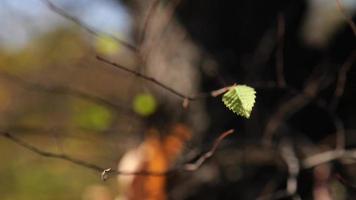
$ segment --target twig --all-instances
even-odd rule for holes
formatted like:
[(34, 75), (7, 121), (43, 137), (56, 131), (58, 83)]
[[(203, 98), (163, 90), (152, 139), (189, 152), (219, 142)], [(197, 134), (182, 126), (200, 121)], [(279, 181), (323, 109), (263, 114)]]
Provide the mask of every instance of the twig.
[(290, 194), (285, 190), (280, 190), (274, 193), (262, 196), (256, 199), (259, 200), (273, 200), (284, 199), (290, 197), (296, 200), (300, 200), (301, 198), (300, 199), (299, 195), (294, 195), (294, 196)]
[(290, 197), (294, 200), (299, 200), (301, 199), (299, 195), (297, 192), (298, 181), (297, 179), (300, 171), (300, 167), (299, 160), (295, 153), (294, 149), (289, 141), (284, 141), (281, 145), (280, 154), (287, 166), (289, 176), (288, 176), (286, 185), (286, 189), (280, 190), (273, 193), (261, 196), (256, 200), (269, 200), (282, 199)]
[(297, 180), (299, 174), (300, 168), (299, 164), (299, 160), (296, 155), (294, 150), (290, 142), (287, 143), (283, 144), (282, 143), (281, 151), (281, 155), (286, 164), (288, 168), (288, 170), (289, 176), (287, 180), (287, 184), (286, 191), (292, 196), (294, 196), (297, 192), (298, 181)]
[(286, 119), (295, 112), (297, 111), (306, 105), (311, 101), (313, 97), (315, 97), (319, 89), (320, 83), (321, 85), (321, 79), (323, 78), (317, 78), (314, 80), (312, 80), (308, 83), (306, 85), (302, 92), (299, 93), (289, 100), (279, 106), (277, 110), (272, 116), (268, 122), (265, 128), (264, 135), (264, 140), (265, 144), (270, 145), (271, 145), (272, 140), (275, 133), (283, 121)]
[(216, 97), (222, 94), (228, 90), (231, 86), (225, 87), (220, 89), (214, 90), (210, 92), (204, 93), (199, 94), (195, 96), (189, 96), (177, 91), (169, 86), (168, 86), (152, 77), (143, 74), (135, 70), (130, 69), (124, 66), (114, 62), (108, 60), (98, 55), (95, 57), (100, 61), (105, 63), (111, 66), (116, 68), (134, 75), (140, 78), (150, 82), (164, 89), (177, 96), (181, 98), (185, 101), (193, 101), (204, 98), (211, 97)]
[(343, 6), (342, 5), (341, 0), (336, 0), (336, 3), (339, 10), (340, 11), (347, 22), (352, 30), (355, 37), (356, 37), (356, 26), (352, 19), (346, 12)]
[(204, 154), (194, 163), (189, 163), (184, 165), (184, 170), (189, 171), (194, 171), (200, 168), (205, 161), (214, 155), (215, 152), (218, 147), (223, 139), (230, 135), (234, 132), (234, 129), (231, 129), (227, 131), (222, 133), (215, 141), (214, 144), (210, 150)]
[[(341, 150), (345, 149), (346, 143), (346, 135), (343, 121), (337, 116), (335, 115), (330, 117), (334, 118), (333, 119), (333, 122), (336, 129), (336, 134), (335, 149), (340, 150)], [(328, 114), (331, 115), (331, 113)]]
[[(151, 7), (148, 12), (149, 12), (146, 18), (145, 17), (144, 27), (142, 31), (142, 36), (140, 39), (141, 60), (142, 59), (145, 63), (147, 58), (148, 58), (152, 48), (156, 46), (159, 46), (159, 42), (161, 42), (162, 35), (165, 33), (168, 26), (174, 16), (174, 14), (177, 8), (181, 2), (181, 0), (177, 0), (169, 1), (165, 7), (164, 8), (165, 15), (160, 18), (164, 20), (163, 21), (158, 29), (159, 31), (155, 34), (153, 38), (147, 38), (147, 35), (149, 31), (149, 27), (150, 23), (154, 20), (154, 12), (158, 10), (158, 5), (159, 7), (160, 0), (154, 0)], [(147, 40), (148, 42), (146, 45), (144, 44)]]
[(346, 83), (347, 79), (347, 74), (351, 68), (356, 59), (356, 50), (354, 50), (341, 67), (338, 74), (336, 86), (334, 93), (334, 96), (330, 104), (330, 109), (334, 112), (336, 109), (339, 103), (340, 98), (343, 96)]
[(45, 157), (58, 159), (67, 161), (72, 163), (101, 173), (101, 178), (106, 181), (109, 177), (109, 175), (129, 175), (152, 176), (164, 176), (168, 175), (173, 172), (178, 171), (194, 171), (199, 169), (207, 159), (213, 156), (221, 142), (224, 138), (233, 133), (233, 129), (227, 130), (229, 131), (224, 132), (215, 140), (214, 144), (210, 150), (199, 158), (195, 163), (189, 163), (183, 164), (180, 168), (179, 166), (162, 172), (144, 171), (131, 172), (129, 171), (121, 171), (113, 170), (110, 168), (104, 168), (92, 163), (87, 162), (70, 156), (66, 154), (60, 153), (55, 153), (43, 150), (16, 137), (7, 132), (0, 132), (0, 135), (9, 140), (20, 146), (21, 146), (30, 151)]
[(80, 27), (87, 31), (89, 33), (97, 37), (99, 37), (99, 35), (104, 35), (109, 37), (113, 39), (121, 44), (134, 52), (138, 51), (137, 50), (137, 47), (123, 40), (118, 38), (111, 34), (103, 32), (100, 32), (91, 27), (87, 24), (84, 23), (84, 22), (77, 18), (68, 14), (67, 12), (54, 4), (49, 0), (39, 0), (41, 1), (50, 9), (54, 12), (63, 17), (76, 24)]
[(277, 42), (276, 61), (276, 74), (277, 82), (278, 86), (283, 87), (287, 84), (286, 83), (284, 76), (284, 47), (285, 27), (285, 19), (283, 14), (281, 12), (279, 15), (278, 13), (277, 24)]
[(150, 23), (153, 17), (154, 13), (157, 9), (158, 5), (159, 7), (160, 0), (153, 0), (153, 1), (148, 9), (147, 14), (145, 18), (143, 23), (143, 27), (141, 31), (139, 39), (139, 43), (142, 44), (144, 42), (148, 29)]
[(345, 151), (343, 150), (330, 150), (332, 151), (328, 151), (316, 154), (312, 156), (305, 158), (302, 163), (304, 167), (305, 168), (311, 168), (321, 164), (323, 164), (346, 156)]
[(139, 72), (128, 68), (124, 66), (110, 61), (102, 57), (97, 55), (96, 57), (98, 60), (110, 65), (111, 66), (119, 69), (130, 73), (138, 77), (151, 82), (168, 91), (184, 99), (193, 100), (197, 99), (194, 97), (187, 96), (183, 94), (164, 84), (160, 82), (154, 78), (149, 76), (147, 76)]
[(48, 86), (33, 82), (21, 78), (4, 72), (0, 72), (0, 77), (4, 78), (13, 82), (20, 85), (22, 87), (26, 89), (51, 93), (59, 94), (68, 95), (85, 99), (107, 106), (114, 110), (121, 112), (126, 112), (124, 113), (132, 116), (135, 116), (135, 113), (130, 109), (124, 106), (119, 105), (121, 104), (114, 103), (100, 96), (98, 96), (88, 93), (84, 91), (73, 88), (62, 86)]
[(339, 180), (343, 185), (348, 187), (351, 188), (356, 189), (356, 184), (353, 183), (349, 180), (348, 180), (340, 174), (338, 172), (335, 176), (337, 180)]
[(42, 150), (18, 138), (14, 136), (9, 133), (5, 132), (0, 132), (0, 135), (25, 148), (33, 152), (45, 157), (53, 158), (58, 159), (65, 160), (77, 165), (85, 167), (91, 169), (95, 171), (102, 171), (105, 169), (101, 167), (91, 163), (71, 157), (65, 154), (62, 154), (54, 153)]

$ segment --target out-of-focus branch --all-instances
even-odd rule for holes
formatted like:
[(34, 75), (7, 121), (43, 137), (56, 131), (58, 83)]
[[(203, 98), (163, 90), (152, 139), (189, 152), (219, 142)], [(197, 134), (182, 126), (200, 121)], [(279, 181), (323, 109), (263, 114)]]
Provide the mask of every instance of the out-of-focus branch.
[(277, 82), (278, 86), (282, 87), (286, 85), (286, 83), (284, 75), (284, 43), (285, 37), (285, 19), (283, 14), (281, 12), (278, 16), (277, 21), (277, 41), (276, 60), (276, 74)]
[(342, 5), (341, 0), (336, 0), (336, 3), (339, 10), (340, 11), (347, 22), (352, 30), (355, 37), (356, 37), (356, 26), (352, 19), (346, 12), (343, 6)]
[(97, 37), (99, 36), (99, 34), (105, 35), (113, 39), (121, 44), (134, 52), (138, 51), (137, 50), (137, 47), (123, 40), (118, 38), (113, 35), (108, 33), (100, 32), (91, 27), (90, 26), (79, 19), (69, 14), (64, 10), (54, 4), (49, 0), (39, 0), (41, 1), (50, 9), (54, 12), (63, 17), (76, 24), (80, 27), (87, 31), (89, 33)]
[(55, 153), (43, 150), (18, 138), (7, 132), (1, 131), (0, 135), (9, 140), (20, 146), (21, 146), (30, 151), (45, 157), (58, 159), (67, 161), (80, 166), (99, 172), (101, 172), (101, 176), (103, 180), (109, 179), (109, 175), (132, 175), (155, 176), (164, 176), (176, 171), (195, 171), (199, 169), (208, 159), (214, 155), (218, 147), (223, 139), (235, 131), (231, 129), (222, 133), (215, 141), (211, 149), (206, 153), (201, 156), (196, 162), (192, 163), (186, 163), (177, 167), (162, 172), (140, 171), (135, 172), (123, 171), (112, 170), (112, 168), (106, 169), (95, 164), (84, 161), (70, 156), (62, 153)]
[(294, 200), (301, 200), (299, 196), (298, 195), (294, 196), (293, 196), (290, 194), (285, 190), (280, 190), (274, 193), (262, 196), (256, 199), (259, 200), (275, 200), (284, 199), (290, 197)]
[(122, 106), (116, 103), (114, 103), (100, 96), (98, 96), (73, 88), (61, 86), (48, 86), (33, 82), (29, 81), (13, 75), (4, 72), (0, 72), (0, 77), (11, 81), (17, 84), (26, 89), (28, 89), (36, 91), (41, 91), (49, 93), (61, 94), (68, 95), (85, 99), (110, 107), (110, 108), (119, 112), (123, 112), (128, 115), (135, 116), (135, 113), (130, 109), (126, 107), (128, 106)]
[(155, 20), (155, 13), (159, 13), (160, 11), (160, 6), (161, 0), (153, 0), (146, 16), (144, 20), (144, 26), (142, 30), (141, 31), (141, 37), (139, 38), (140, 46), (140, 52), (142, 61), (145, 62), (150, 53), (152, 48), (156, 46), (159, 46), (160, 38), (161, 40), (163, 34), (165, 33), (168, 26), (171, 22), (178, 6), (181, 2), (181, 0), (174, 0), (167, 2), (167, 3), (164, 7), (165, 16), (160, 20), (162, 20), (160, 28), (157, 29), (161, 31), (159, 31), (155, 34), (153, 38), (147, 38), (147, 36), (150, 32), (150, 26)]
[(335, 111), (339, 103), (340, 98), (343, 96), (346, 83), (347, 79), (347, 74), (351, 68), (356, 59), (356, 50), (354, 50), (348, 58), (340, 68), (337, 78), (336, 87), (334, 92), (334, 96), (330, 104), (330, 109), (333, 111)]
[(5, 132), (0, 132), (0, 135), (6, 138), (6, 139), (10, 140), (18, 145), (23, 147), (30, 151), (31, 151), (45, 157), (53, 158), (58, 159), (65, 160), (77, 165), (81, 166), (97, 171), (102, 171), (105, 169), (101, 167), (91, 163), (78, 159), (71, 157), (65, 154), (62, 154), (54, 153), (42, 150), (14, 136), (9, 133)]
[(317, 78), (313, 79), (308, 82), (302, 92), (299, 93), (289, 100), (283, 103), (279, 106), (277, 110), (271, 117), (266, 126), (264, 133), (264, 142), (269, 145), (271, 144), (273, 136), (283, 121), (290, 116), (290, 115), (299, 110), (310, 102), (316, 95), (319, 89), (322, 80), (321, 76)]
[(142, 27), (139, 39), (139, 41), (141, 45), (144, 41), (146, 36), (147, 30), (150, 24), (151, 20), (152, 19), (154, 14), (158, 7), (160, 2), (160, 0), (153, 0), (147, 12), (147, 14), (144, 20), (143, 25), (143, 29)]
[(189, 171), (194, 171), (200, 168), (204, 162), (208, 159), (213, 156), (216, 151), (216, 150), (220, 144), (222, 140), (233, 133), (234, 131), (235, 130), (231, 129), (227, 131), (222, 133), (215, 141), (211, 149), (200, 157), (199, 158), (195, 163), (189, 163), (184, 165), (184, 170)]
[(162, 88), (172, 93), (181, 98), (191, 100), (195, 100), (195, 97), (193, 97), (187, 96), (183, 94), (164, 84), (152, 77), (148, 76), (145, 75), (139, 72), (128, 68), (124, 66), (108, 60), (100, 56), (96, 56), (97, 59), (111, 66), (121, 70), (125, 71), (134, 75), (145, 80), (149, 81)]
[(156, 85), (185, 100), (193, 101), (196, 100), (208, 97), (214, 97), (218, 96), (227, 91), (230, 87), (226, 87), (216, 90), (206, 93), (202, 93), (198, 95), (194, 96), (189, 96), (177, 91), (171, 87), (159, 81), (152, 77), (143, 74), (135, 70), (129, 69), (129, 68), (114, 62), (107, 60), (107, 59), (97, 55), (96, 58), (100, 61), (105, 63), (111, 66), (121, 70), (127, 72), (140, 78), (150, 82)]
[(332, 150), (316, 154), (308, 157), (303, 160), (302, 163), (305, 169), (306, 168), (310, 168), (326, 163), (331, 162), (335, 160), (346, 159), (352, 160), (354, 164), (355, 161), (356, 163), (356, 149), (351, 149), (347, 150)]
[(286, 164), (288, 168), (289, 177), (288, 177), (286, 186), (287, 184), (286, 190), (289, 195), (294, 196), (297, 194), (297, 189), (298, 183), (297, 179), (299, 174), (300, 168), (299, 160), (295, 153), (294, 149), (291, 143), (290, 142), (286, 142), (282, 144), (281, 151), (281, 155)]

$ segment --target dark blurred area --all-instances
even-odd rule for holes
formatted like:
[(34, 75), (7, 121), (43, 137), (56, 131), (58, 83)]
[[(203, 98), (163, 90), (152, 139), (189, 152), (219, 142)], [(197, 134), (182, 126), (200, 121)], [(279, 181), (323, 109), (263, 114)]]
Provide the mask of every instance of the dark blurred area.
[[(224, 0), (146, 0), (82, 0), (78, 1), (58, 0), (34, 0), (23, 2), (19, 0), (3, 0), (0, 6), (0, 132), (10, 134), (22, 141), (39, 149), (124, 172), (170, 172), (163, 176), (141, 175), (114, 175), (107, 181), (100, 180), (100, 170), (93, 171), (84, 165), (78, 166), (65, 159), (53, 159), (42, 156), (21, 143), (0, 136), (0, 199), (18, 200), (65, 199), (100, 200), (169, 199), (314, 199), (318, 200), (341, 199), (354, 199), (356, 182), (354, 149), (356, 145), (356, 108), (355, 104), (356, 86), (356, 34), (352, 22), (356, 21), (356, 5), (353, 1), (325, 0), (275, 0), (269, 1), (247, 0), (232, 1)], [(257, 90), (255, 106), (249, 119), (241, 118), (226, 108), (219, 97), (210, 97), (209, 92), (234, 84), (249, 85)], [(221, 141), (216, 152), (196, 170), (183, 170), (184, 164), (196, 162), (215, 145), (218, 137), (228, 129), (234, 129), (235, 133)], [(97, 55), (126, 69), (97, 60)], [(189, 100), (185, 97), (200, 97), (201, 92), (203, 97)], [(331, 154), (317, 156), (323, 152)], [(179, 93), (170, 92), (167, 87)]]
[[(236, 148), (248, 155), (241, 155), (241, 163), (235, 170), (241, 170), (241, 178), (230, 181), (225, 168), (220, 169), (221, 177), (217, 183), (208, 183), (189, 199), (257, 199), (266, 188), (279, 191), (286, 187), (287, 172), (266, 164), (258, 165), (248, 159), (251, 147), (264, 144), (264, 139), (272, 140), (273, 145), (268, 147), (278, 149), (287, 139), (299, 154), (307, 153), (302, 149), (306, 146), (314, 148), (334, 148), (338, 131), (345, 131), (346, 147), (354, 147), (355, 113), (355, 83), (356, 71), (354, 67), (356, 52), (355, 44), (356, 38), (352, 28), (347, 22), (336, 22), (340, 11), (336, 9), (337, 1), (326, 1), (322, 3), (317, 1), (237, 1), (198, 0), (194, 1), (182, 1), (177, 10), (178, 18), (194, 41), (204, 49), (216, 62), (216, 68), (213, 75), (209, 74), (205, 61), (201, 63), (200, 68), (203, 75), (202, 88), (207, 91), (236, 83), (254, 86), (257, 90), (257, 100), (253, 115), (249, 120), (237, 119), (233, 113), (226, 113), (223, 105), (218, 103), (219, 99), (208, 99), (206, 107), (210, 120), (206, 141), (211, 141), (222, 128), (235, 128), (239, 132), (226, 148)], [(355, 195), (353, 186), (335, 186), (337, 180), (335, 174), (341, 173), (353, 183), (354, 178), (344, 168), (329, 165), (330, 173), (325, 184), (332, 184), (325, 190), (332, 191), (337, 187), (344, 187), (342, 196), (331, 193), (319, 194), (315, 189), (318, 181), (309, 170), (301, 172), (298, 178), (298, 193), (300, 199), (353, 199)], [(347, 80), (344, 87), (342, 97), (335, 92), (339, 86), (340, 74), (345, 68), (349, 69), (344, 75)], [(310, 84), (316, 84), (318, 88), (309, 95), (299, 99), (298, 93), (308, 93)], [(294, 195), (279, 197), (278, 191), (276, 195), (264, 196), (268, 199), (298, 199)], [(330, 14), (332, 5), (336, 12)], [(356, 15), (350, 15), (354, 22)], [(229, 158), (235, 155), (224, 155)], [(269, 156), (267, 151), (265, 157)]]

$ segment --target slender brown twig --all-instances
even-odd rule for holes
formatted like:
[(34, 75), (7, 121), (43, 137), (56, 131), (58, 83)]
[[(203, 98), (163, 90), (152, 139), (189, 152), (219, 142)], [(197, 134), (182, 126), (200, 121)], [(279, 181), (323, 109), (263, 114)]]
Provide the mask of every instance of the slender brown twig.
[(41, 1), (50, 9), (54, 12), (63, 17), (76, 24), (80, 27), (82, 28), (89, 33), (97, 37), (100, 35), (104, 35), (109, 37), (113, 39), (129, 49), (135, 52), (137, 51), (137, 47), (135, 45), (128, 43), (128, 42), (118, 38), (115, 36), (111, 34), (103, 32), (100, 32), (91, 27), (90, 26), (79, 19), (71, 15), (70, 15), (64, 10), (57, 6), (49, 0), (39, 0)]
[(341, 0), (336, 0), (336, 3), (339, 10), (340, 11), (347, 22), (352, 30), (355, 37), (356, 37), (356, 26), (352, 19), (346, 12), (343, 6), (342, 5)]
[(264, 140), (265, 144), (270, 145), (272, 141), (273, 137), (277, 130), (280, 126), (283, 121), (288, 118), (294, 113), (302, 108), (308, 104), (317, 93), (319, 89), (319, 87), (321, 83), (321, 78), (319, 78), (312, 80), (306, 84), (306, 86), (303, 91), (299, 93), (287, 101), (283, 103), (279, 106), (277, 110), (271, 117), (267, 123), (264, 133)]
[(284, 76), (284, 47), (285, 27), (285, 19), (283, 14), (281, 12), (278, 16), (277, 21), (277, 42), (276, 61), (276, 74), (277, 82), (278, 86), (282, 87), (286, 85), (286, 82)]
[(211, 91), (212, 92), (203, 93), (193, 96), (189, 96), (181, 93), (172, 88), (173, 87), (168, 86), (152, 77), (146, 75), (135, 70), (129, 69), (129, 68), (114, 62), (108, 60), (98, 55), (95, 57), (100, 61), (105, 63), (111, 66), (116, 68), (134, 75), (140, 78), (150, 82), (162, 88), (179, 97), (186, 101), (193, 101), (204, 98), (211, 97), (216, 97), (222, 94), (228, 90), (231, 86), (226, 87)]
[(194, 100), (197, 98), (195, 97), (187, 96), (166, 85), (160, 82), (154, 78), (149, 76), (147, 76), (139, 72), (128, 68), (124, 66), (108, 60), (102, 57), (97, 55), (96, 57), (98, 60), (110, 65), (111, 66), (119, 69), (130, 73), (138, 77), (151, 82), (160, 87), (174, 94), (179, 97), (184, 98), (182, 99)]
[(65, 86), (49, 86), (30, 81), (17, 76), (12, 75), (5, 72), (1, 72), (0, 77), (11, 81), (16, 84), (17, 84), (26, 89), (37, 91), (43, 91), (41, 92), (60, 94), (65, 95), (69, 95), (71, 96), (89, 100), (94, 102), (108, 107), (116, 111), (121, 112), (122, 112), (131, 116), (135, 116), (136, 115), (131, 109), (121, 105), (117, 103), (114, 103), (103, 97), (88, 93), (82, 90)]
[(235, 130), (231, 129), (230, 130), (223, 132), (215, 141), (211, 149), (200, 157), (199, 158), (195, 163), (189, 163), (184, 165), (184, 170), (189, 171), (194, 171), (200, 168), (204, 162), (208, 159), (213, 156), (216, 151), (216, 150), (220, 144), (222, 140), (233, 133), (234, 131)]
[(346, 83), (347, 79), (347, 74), (351, 68), (356, 59), (356, 50), (354, 50), (346, 60), (342, 66), (341, 66), (337, 76), (336, 87), (335, 89), (333, 98), (330, 104), (330, 108), (333, 112), (336, 110), (339, 103), (340, 98), (343, 96)]
[(38, 154), (45, 157), (53, 158), (58, 159), (65, 160), (77, 165), (87, 167), (85, 168), (91, 169), (97, 171), (102, 171), (106, 168), (103, 168), (94, 164), (78, 159), (71, 157), (65, 154), (62, 154), (54, 153), (42, 150), (14, 136), (9, 133), (5, 132), (0, 132), (0, 135), (25, 148), (28, 150)]
[(109, 175), (131, 175), (154, 176), (164, 176), (176, 171), (194, 171), (199, 169), (203, 164), (208, 159), (213, 156), (221, 142), (226, 137), (235, 131), (232, 129), (222, 133), (215, 141), (211, 149), (206, 153), (201, 156), (196, 162), (192, 163), (187, 163), (177, 167), (169, 169), (169, 170), (161, 172), (147, 171), (132, 171), (134, 172), (126, 171), (121, 171), (113, 170), (110, 168), (104, 168), (92, 163), (75, 158), (72, 157), (66, 154), (60, 153), (55, 153), (43, 150), (33, 145), (28, 143), (13, 135), (7, 132), (1, 131), (0, 135), (9, 140), (20, 146), (21, 146), (30, 151), (45, 157), (63, 160), (67, 161), (72, 163), (101, 173), (102, 180), (105, 180), (109, 178)]
[(148, 9), (147, 14), (144, 20), (143, 25), (143, 29), (142, 27), (139, 39), (139, 43), (142, 44), (144, 42), (148, 29), (149, 26), (154, 14), (157, 9), (158, 5), (159, 7), (160, 0), (153, 0), (153, 1)]
[(292, 196), (296, 195), (297, 194), (298, 182), (298, 176), (300, 171), (300, 167), (299, 160), (295, 152), (295, 150), (291, 143), (287, 141), (282, 144), (281, 149), (281, 156), (286, 164), (288, 169), (288, 174), (289, 174), (286, 185), (286, 191)]

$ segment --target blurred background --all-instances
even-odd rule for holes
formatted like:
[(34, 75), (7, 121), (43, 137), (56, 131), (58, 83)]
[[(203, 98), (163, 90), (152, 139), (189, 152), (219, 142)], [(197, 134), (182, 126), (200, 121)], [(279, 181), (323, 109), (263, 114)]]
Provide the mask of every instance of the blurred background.
[[(172, 0), (168, 1), (112, 0), (0, 0), (0, 131), (8, 133), (44, 151), (67, 155), (102, 167), (128, 171), (166, 171), (183, 163), (196, 161), (204, 152), (209, 150), (216, 139), (222, 132), (234, 128), (237, 133), (222, 142), (216, 154), (198, 170), (191, 172), (174, 171), (173, 175), (160, 177), (130, 176), (113, 177), (105, 182), (100, 179), (100, 172), (62, 160), (39, 155), (4, 137), (0, 137), (0, 199), (9, 200), (81, 199), (87, 200), (142, 199), (323, 199), (355, 199), (355, 167), (342, 161), (304, 167), (303, 161), (311, 155), (335, 148), (335, 140), (343, 149), (356, 147), (356, 70), (355, 21), (356, 1), (350, 0), (261, 1), (257, 0), (223, 1), (213, 0)], [(198, 95), (235, 84), (249, 84), (257, 90), (256, 104), (250, 119), (239, 118), (222, 105), (220, 97), (203, 97)], [(97, 56), (153, 78), (183, 95), (183, 98), (141, 77), (99, 60)], [(287, 181), (291, 176), (289, 158), (295, 158), (300, 169), (296, 174), (296, 189), (289, 190)], [(285, 148), (293, 152), (285, 156)]]

